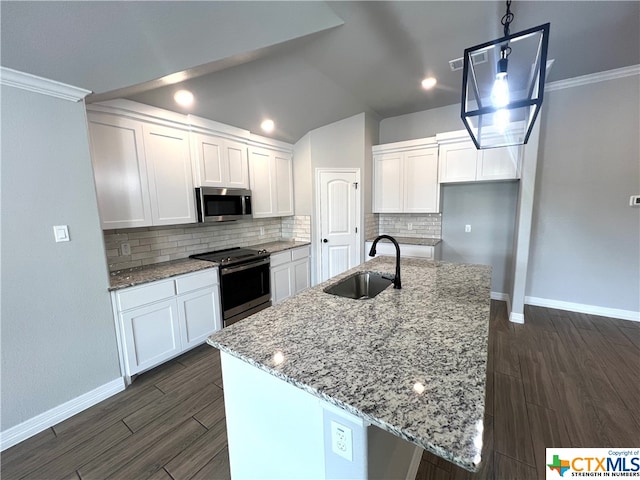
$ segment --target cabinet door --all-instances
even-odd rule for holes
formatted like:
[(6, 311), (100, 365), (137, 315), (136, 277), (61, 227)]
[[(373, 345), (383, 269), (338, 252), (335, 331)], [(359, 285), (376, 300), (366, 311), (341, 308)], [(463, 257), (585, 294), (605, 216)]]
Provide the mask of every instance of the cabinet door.
[(407, 213), (435, 213), (439, 211), (438, 155), (438, 148), (430, 148), (406, 152), (404, 159), (404, 207), (403, 211)]
[(128, 373), (132, 375), (157, 365), (181, 352), (181, 345), (179, 329), (179, 319), (175, 299), (171, 299), (127, 311), (120, 314), (120, 320), (123, 332), (125, 346), (124, 350), (128, 367)]
[(222, 158), (224, 149), (223, 140), (213, 136), (201, 134), (194, 134), (194, 144), (193, 153), (195, 162), (194, 165), (195, 170), (196, 186), (222, 187), (224, 182), (223, 173), (223, 162)]
[(493, 180), (514, 179), (519, 178), (519, 169), (522, 150), (521, 146), (514, 146), (510, 147), (505, 147), (482, 150), (479, 155), (477, 167), (476, 180), (480, 181), (485, 180)]
[(88, 117), (92, 160), (102, 229), (115, 229), (119, 228), (148, 226), (152, 224), (151, 210), (144, 149), (141, 123), (131, 120), (109, 115), (89, 113)]
[(290, 297), (293, 293), (293, 287), (291, 281), (291, 263), (288, 263), (271, 268), (271, 282), (272, 302), (274, 305)]
[(224, 146), (223, 155), (224, 171), (225, 173), (223, 186), (233, 188), (240, 188), (244, 189), (249, 188), (249, 184), (247, 158), (247, 146), (240, 143), (226, 140)]
[(275, 152), (273, 157), (275, 177), (275, 188), (274, 197), (276, 202), (274, 214), (278, 216), (288, 216), (293, 215), (293, 188), (292, 165), (292, 156), (281, 152)]
[(264, 217), (271, 217), (274, 213), (274, 206), (275, 202), (273, 198), (272, 177), (271, 168), (272, 170), (271, 153), (263, 149), (250, 148), (249, 153), (249, 168), (250, 186), (252, 193), (252, 203), (253, 217), (257, 218)]
[(476, 175), (476, 167), (478, 155), (478, 151), (472, 142), (462, 142), (460, 143), (441, 145), (440, 148), (439, 159), (440, 183), (453, 182), (460, 182), (475, 181)]
[(188, 135), (185, 131), (162, 126), (144, 124), (143, 128), (144, 138), (144, 144), (149, 175), (149, 183), (152, 217), (154, 225), (165, 225), (195, 222), (195, 202)]
[(403, 164), (402, 153), (387, 153), (374, 156), (374, 213), (402, 213), (403, 209)]
[(310, 286), (310, 265), (309, 258), (305, 258), (292, 263), (291, 273), (293, 277), (292, 280), (293, 294), (296, 294), (304, 290)]
[(215, 286), (182, 295), (178, 297), (178, 307), (180, 322), (182, 345), (183, 350), (196, 346), (204, 342), (210, 334), (222, 328), (221, 315), (221, 309), (219, 289), (217, 285)]

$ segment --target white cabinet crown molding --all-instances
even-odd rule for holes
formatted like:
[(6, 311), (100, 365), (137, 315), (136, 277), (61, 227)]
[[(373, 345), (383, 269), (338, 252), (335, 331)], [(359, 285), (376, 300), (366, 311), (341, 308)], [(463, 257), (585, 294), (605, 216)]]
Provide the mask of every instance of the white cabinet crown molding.
[(270, 150), (281, 151), (287, 153), (292, 154), (294, 146), (291, 144), (281, 141), (255, 134), (251, 133), (250, 132), (248, 140), (248, 145), (257, 147), (266, 148)]
[(187, 122), (192, 132), (197, 133), (202, 133), (232, 140), (242, 143), (246, 143), (251, 135), (250, 131), (215, 121), (202, 117), (196, 116), (192, 114), (187, 114)]
[(150, 123), (182, 129), (188, 132), (189, 128), (188, 119), (186, 115), (181, 114), (125, 99), (116, 99), (97, 103), (87, 104), (87, 110), (89, 111), (105, 113), (122, 116)]
[(5, 85), (70, 101), (77, 102), (85, 98), (91, 91), (31, 74), (0, 66), (0, 84)]
[(409, 151), (413, 149), (420, 149), (432, 147), (437, 148), (438, 144), (436, 137), (430, 137), (396, 142), (372, 146), (372, 151), (374, 155), (378, 153), (390, 153), (398, 151)]

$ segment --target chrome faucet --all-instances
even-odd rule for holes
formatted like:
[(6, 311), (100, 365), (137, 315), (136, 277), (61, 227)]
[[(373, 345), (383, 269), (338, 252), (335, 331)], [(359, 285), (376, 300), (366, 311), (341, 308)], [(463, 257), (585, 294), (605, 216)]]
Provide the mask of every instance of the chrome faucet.
[(387, 239), (391, 241), (394, 245), (396, 250), (396, 267), (395, 276), (393, 280), (394, 289), (401, 289), (400, 261), (400, 248), (398, 242), (392, 237), (388, 235), (380, 235), (374, 240), (369, 252), (369, 256), (374, 257), (376, 254), (376, 246), (379, 240), (383, 239)]

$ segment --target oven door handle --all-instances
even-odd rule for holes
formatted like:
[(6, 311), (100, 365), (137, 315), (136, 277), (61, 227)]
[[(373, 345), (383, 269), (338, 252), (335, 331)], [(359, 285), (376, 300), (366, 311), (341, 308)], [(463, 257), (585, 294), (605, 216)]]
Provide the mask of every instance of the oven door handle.
[(222, 276), (246, 270), (270, 263), (270, 258), (265, 258), (258, 261), (240, 265), (239, 266), (223, 267), (220, 270), (220, 275)]

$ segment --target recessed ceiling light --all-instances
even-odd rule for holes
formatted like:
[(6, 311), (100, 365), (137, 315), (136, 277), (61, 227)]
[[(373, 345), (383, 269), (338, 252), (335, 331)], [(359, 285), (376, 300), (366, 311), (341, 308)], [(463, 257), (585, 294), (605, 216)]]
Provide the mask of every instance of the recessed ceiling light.
[(265, 119), (261, 124), (261, 128), (266, 132), (271, 132), (275, 129), (275, 124), (273, 120), (271, 119)]
[(194, 97), (191, 91), (185, 90), (178, 90), (174, 95), (174, 99), (179, 105), (187, 107), (194, 103)]
[(421, 83), (423, 89), (430, 89), (434, 87), (436, 85), (437, 81), (435, 77), (428, 77), (424, 79), (423, 79)]

